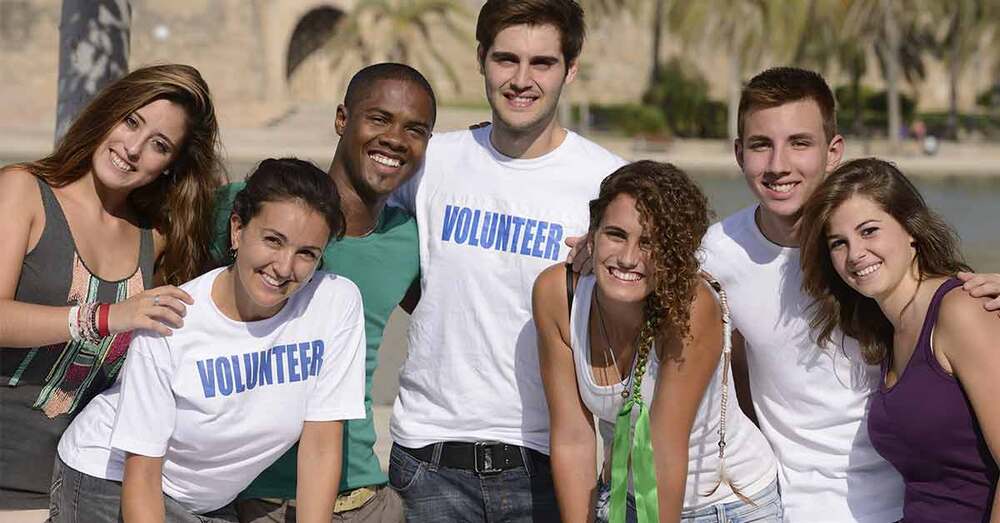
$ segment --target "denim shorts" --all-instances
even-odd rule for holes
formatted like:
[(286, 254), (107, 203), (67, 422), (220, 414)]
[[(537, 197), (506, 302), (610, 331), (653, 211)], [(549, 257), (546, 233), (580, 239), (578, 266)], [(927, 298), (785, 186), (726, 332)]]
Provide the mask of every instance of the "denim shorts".
[[(782, 523), (783, 511), (776, 480), (767, 487), (749, 498), (753, 503), (747, 503), (741, 500), (727, 503), (717, 504), (691, 511), (682, 511), (681, 516), (681, 523)], [(610, 487), (606, 482), (598, 481), (598, 495), (595, 510), (596, 516), (595, 523), (605, 523), (609, 522)], [(626, 523), (637, 523), (637, 516), (634, 498), (630, 492), (627, 499), (626, 514)]]

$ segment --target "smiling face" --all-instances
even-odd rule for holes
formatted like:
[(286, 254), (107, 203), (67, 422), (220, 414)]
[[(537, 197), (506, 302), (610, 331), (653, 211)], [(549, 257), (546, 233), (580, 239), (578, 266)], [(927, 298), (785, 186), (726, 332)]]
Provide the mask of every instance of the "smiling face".
[(576, 63), (567, 64), (562, 52), (559, 29), (552, 25), (516, 25), (508, 27), (498, 32), (490, 49), (479, 49), (481, 70), (485, 80), (486, 95), (492, 109), (494, 125), (506, 132), (517, 133), (527, 133), (554, 126), (557, 104), (564, 85), (574, 81), (577, 69)]
[(630, 195), (623, 193), (616, 196), (607, 207), (597, 228), (594, 232), (592, 249), (595, 262), (594, 270), (598, 285), (604, 296), (617, 301), (632, 303), (644, 301), (653, 290), (650, 259), (650, 239), (644, 235), (640, 214), (636, 207), (636, 199)]
[(425, 90), (411, 81), (384, 79), (374, 83), (368, 95), (354, 103), (352, 107), (338, 106), (335, 127), (342, 141), (338, 146), (338, 152), (343, 151), (344, 166), (352, 185), (363, 196), (387, 196), (420, 169), (434, 122), (434, 102)]
[(231, 218), (231, 244), (238, 252), (234, 265), (235, 273), (234, 283), (237, 310), (244, 321), (257, 320), (270, 317), (279, 311), (289, 297), (309, 281), (317, 267), (330, 236), (330, 229), (323, 215), (301, 200), (268, 201), (261, 205), (259, 212), (244, 225), (234, 213)]
[(129, 191), (148, 184), (164, 173), (175, 157), (187, 134), (187, 116), (183, 107), (167, 100), (162, 99), (151, 102), (128, 115), (112, 129), (95, 150), (92, 157), (92, 171), (98, 183), (113, 191)]
[(846, 284), (863, 295), (880, 301), (901, 287), (911, 288), (919, 279), (916, 268), (914, 239), (894, 217), (889, 214), (877, 203), (867, 196), (855, 194), (834, 210), (828, 222), (826, 232), (828, 246), (833, 267)]
[(824, 134), (823, 119), (819, 106), (814, 100), (808, 98), (773, 107), (754, 110), (748, 113), (744, 122), (743, 139), (736, 142), (736, 156), (750, 189), (761, 204), (761, 213), (787, 223), (796, 221), (804, 203), (828, 173), (838, 165), (843, 152), (843, 140), (838, 134), (828, 143)]

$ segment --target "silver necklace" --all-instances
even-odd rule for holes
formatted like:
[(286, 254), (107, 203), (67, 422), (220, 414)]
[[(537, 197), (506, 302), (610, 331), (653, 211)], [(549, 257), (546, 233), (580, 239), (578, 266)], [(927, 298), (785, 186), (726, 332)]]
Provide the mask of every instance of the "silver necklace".
[(627, 376), (623, 376), (617, 363), (614, 351), (612, 346), (610, 340), (603, 315), (602, 308), (599, 301), (599, 294), (596, 288), (594, 294), (595, 303), (597, 307), (598, 317), (604, 344), (606, 348), (604, 355), (605, 367), (607, 367), (608, 359), (608, 354), (610, 354), (612, 364), (618, 378), (623, 387), (621, 394), (623, 398), (627, 399), (631, 391), (630, 386), (633, 373), (631, 368)]

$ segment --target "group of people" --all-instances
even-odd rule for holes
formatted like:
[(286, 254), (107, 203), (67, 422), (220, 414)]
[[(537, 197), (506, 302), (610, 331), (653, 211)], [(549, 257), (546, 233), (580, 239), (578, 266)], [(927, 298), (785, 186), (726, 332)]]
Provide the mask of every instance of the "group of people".
[[(996, 494), (1000, 418), (987, 403), (1000, 393), (1000, 274), (975, 275), (964, 263), (954, 235), (894, 164), (872, 158), (841, 162), (846, 142), (837, 132), (834, 97), (821, 75), (789, 66), (762, 71), (743, 88), (734, 156), (757, 203), (714, 224), (706, 198), (689, 176), (672, 164), (626, 161), (559, 125), (556, 109), (562, 89), (575, 80), (585, 34), (583, 11), (573, 0), (487, 0), (477, 22), (478, 59), (492, 113), (491, 124), (433, 136), (437, 102), (428, 80), (408, 65), (385, 63), (365, 67), (352, 78), (333, 122), (340, 138), (328, 172), (294, 158), (264, 159), (244, 181), (223, 185), (217, 123), (207, 84), (189, 65), (161, 65), (137, 69), (106, 88), (86, 107), (49, 157), (0, 170), (1, 237), (0, 262), (0, 510), (47, 509), (51, 522), (603, 521), (766, 522), (951, 522), (1000, 520)], [(386, 475), (375, 455), (371, 384), (387, 319), (397, 304), (411, 313), (407, 355), (389, 429), (393, 442)]]

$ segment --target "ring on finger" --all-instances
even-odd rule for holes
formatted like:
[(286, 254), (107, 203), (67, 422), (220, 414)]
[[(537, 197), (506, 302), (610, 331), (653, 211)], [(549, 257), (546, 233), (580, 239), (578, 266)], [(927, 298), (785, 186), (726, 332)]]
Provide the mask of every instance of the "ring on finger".
[(155, 306), (159, 306), (160, 304), (160, 297), (159, 295), (155, 295), (153, 299), (153, 305)]

